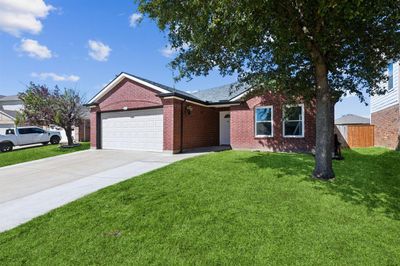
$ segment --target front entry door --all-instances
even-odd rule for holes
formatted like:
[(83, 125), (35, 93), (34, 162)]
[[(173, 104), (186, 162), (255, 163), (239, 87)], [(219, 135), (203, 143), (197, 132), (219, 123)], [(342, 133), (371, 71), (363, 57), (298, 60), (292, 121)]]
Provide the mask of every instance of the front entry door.
[(228, 111), (221, 111), (220, 114), (220, 145), (230, 145), (230, 112)]

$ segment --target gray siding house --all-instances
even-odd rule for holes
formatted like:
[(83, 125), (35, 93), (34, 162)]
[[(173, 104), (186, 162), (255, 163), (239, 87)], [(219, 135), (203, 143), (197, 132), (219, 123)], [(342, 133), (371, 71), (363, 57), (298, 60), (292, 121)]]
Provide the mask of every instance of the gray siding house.
[(387, 88), (387, 92), (385, 95), (375, 96), (371, 97), (371, 124), (375, 126), (375, 145), (386, 147), (393, 149), (399, 148), (400, 144), (400, 68), (399, 61), (389, 64), (387, 71), (389, 77), (389, 81), (380, 85)]

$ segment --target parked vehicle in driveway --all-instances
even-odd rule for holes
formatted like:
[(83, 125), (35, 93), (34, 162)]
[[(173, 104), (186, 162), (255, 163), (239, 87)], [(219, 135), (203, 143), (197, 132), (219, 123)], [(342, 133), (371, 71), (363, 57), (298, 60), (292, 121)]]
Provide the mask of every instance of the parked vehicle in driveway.
[(38, 127), (18, 127), (16, 128), (7, 129), (5, 135), (0, 135), (0, 151), (3, 152), (12, 151), (14, 146), (21, 146), (25, 145), (43, 143), (41, 144), (46, 145), (50, 142), (52, 144), (57, 144), (61, 141), (61, 136), (60, 132), (54, 131), (47, 131), (42, 129)]

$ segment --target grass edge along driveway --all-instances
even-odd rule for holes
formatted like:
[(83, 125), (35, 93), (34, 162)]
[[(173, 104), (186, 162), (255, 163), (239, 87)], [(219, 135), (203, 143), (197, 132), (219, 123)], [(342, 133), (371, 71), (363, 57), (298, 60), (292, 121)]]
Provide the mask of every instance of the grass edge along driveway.
[(59, 148), (59, 145), (55, 145), (35, 146), (18, 149), (8, 152), (0, 153), (0, 168), (6, 166), (12, 165), (20, 163), (32, 161), (36, 160), (55, 156), (89, 149), (91, 145), (87, 142), (84, 142), (79, 146), (71, 148), (65, 148), (63, 149)]
[(399, 191), (400, 153), (383, 149), (372, 148), (344, 152), (346, 160), (333, 162), (337, 177), (334, 182), (322, 182), (309, 178), (313, 165), (313, 156), (298, 154), (233, 151), (220, 152), (185, 160), (126, 181), (99, 191), (49, 213), (10, 231), (0, 234), (0, 265), (29, 263), (34, 265), (81, 264), (231, 264), (362, 265), (396, 265), (400, 260), (400, 228)]

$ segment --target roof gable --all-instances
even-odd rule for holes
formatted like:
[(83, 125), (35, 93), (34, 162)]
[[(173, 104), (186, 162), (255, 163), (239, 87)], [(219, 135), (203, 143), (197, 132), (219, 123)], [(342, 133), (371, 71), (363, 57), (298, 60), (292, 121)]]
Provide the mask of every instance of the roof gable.
[(240, 99), (250, 88), (249, 86), (245, 84), (235, 83), (198, 91), (194, 93), (190, 93), (167, 86), (150, 80), (133, 75), (125, 72), (122, 72), (117, 76), (90, 100), (87, 105), (91, 105), (98, 104), (98, 101), (125, 79), (131, 80), (155, 90), (155, 91), (159, 92), (160, 97), (176, 96), (195, 101), (206, 105), (222, 103), (233, 102)]
[(150, 82), (149, 80), (142, 79), (132, 75), (122, 72), (108, 84), (98, 93), (87, 103), (90, 104), (94, 104), (100, 99), (104, 96), (110, 91), (125, 78), (131, 80), (148, 87), (157, 91), (161, 93), (165, 93), (170, 92), (167, 88), (167, 87), (160, 84), (154, 82)]

